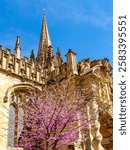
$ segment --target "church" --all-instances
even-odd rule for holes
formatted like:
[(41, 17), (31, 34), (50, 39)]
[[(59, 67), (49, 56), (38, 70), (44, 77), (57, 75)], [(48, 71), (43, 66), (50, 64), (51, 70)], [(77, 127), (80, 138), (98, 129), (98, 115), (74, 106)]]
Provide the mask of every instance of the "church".
[[(87, 87), (91, 81), (95, 82), (98, 86), (96, 89), (98, 93), (98, 98), (99, 104), (97, 103), (96, 105), (101, 105), (100, 107), (104, 108), (104, 112), (98, 114), (98, 116), (95, 121), (95, 128), (91, 127), (89, 130), (89, 140), (87, 145), (75, 145), (72, 149), (79, 150), (113, 150), (112, 131), (112, 106), (113, 96), (112, 77), (111, 73), (112, 69), (107, 58), (96, 60), (91, 62), (89, 58), (83, 58), (81, 62), (77, 63), (76, 58), (76, 54), (71, 48), (66, 55), (66, 62), (63, 62), (60, 52), (60, 50), (58, 47), (55, 55), (53, 52), (53, 48), (50, 37), (46, 20), (46, 16), (44, 15), (43, 19), (41, 32), (38, 50), (36, 58), (32, 49), (30, 56), (30, 58), (24, 57), (23, 59), (21, 56), (21, 51), (20, 36), (17, 36), (14, 55), (9, 48), (3, 49), (2, 45), (0, 45), (0, 150), (13, 150), (17, 149), (13, 146), (19, 141), (17, 141), (20, 135), (20, 129), (23, 130), (21, 126), (14, 124), (16, 118), (19, 114), (19, 111), (25, 113), (21, 105), (26, 98), (24, 92), (28, 90), (37, 90), (41, 91), (43, 85), (47, 84), (51, 81), (59, 81), (65, 80), (69, 78), (74, 78), (75, 81), (80, 83)], [(95, 109), (95, 104), (91, 103), (93, 109), (91, 111)], [(17, 148), (18, 150), (22, 150), (22, 148)]]

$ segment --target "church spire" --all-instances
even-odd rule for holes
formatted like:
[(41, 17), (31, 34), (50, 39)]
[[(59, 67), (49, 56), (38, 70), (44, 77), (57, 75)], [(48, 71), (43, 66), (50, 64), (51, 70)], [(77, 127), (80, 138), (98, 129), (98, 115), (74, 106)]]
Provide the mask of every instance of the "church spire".
[(46, 56), (48, 52), (46, 51), (48, 51), (48, 47), (52, 47), (52, 46), (49, 34), (48, 29), (46, 18), (45, 14), (43, 18), (43, 19), (41, 32), (39, 44), (38, 53), (37, 58), (38, 62), (43, 63), (45, 63), (47, 58), (46, 57), (48, 56)]
[(19, 59), (21, 58), (20, 53), (21, 48), (20, 45), (20, 36), (17, 36), (15, 48), (14, 51), (15, 49), (15, 57)]

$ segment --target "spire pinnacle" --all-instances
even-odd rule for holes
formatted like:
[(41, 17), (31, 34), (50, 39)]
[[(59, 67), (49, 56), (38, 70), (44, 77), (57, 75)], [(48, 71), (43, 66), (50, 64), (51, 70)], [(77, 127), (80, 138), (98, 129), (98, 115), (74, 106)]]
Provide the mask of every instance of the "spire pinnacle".
[(30, 61), (33, 62), (35, 59), (35, 57), (33, 49), (32, 49), (30, 57)]
[(56, 54), (57, 58), (61, 56), (60, 52), (60, 48), (58, 46)]
[(51, 46), (52, 48), (52, 46), (49, 34), (48, 29), (46, 18), (45, 14), (44, 12), (42, 26), (40, 38), (38, 51), (37, 60), (41, 62), (42, 61), (43, 62), (47, 61), (45, 60), (46, 58), (45, 59), (46, 55), (45, 57), (46, 53), (46, 52), (49, 46)]
[(42, 42), (47, 41), (44, 43), (48, 45), (46, 46), (51, 46), (52, 44), (51, 45), (50, 35), (49, 35), (47, 23), (45, 13), (43, 17), (42, 29), (41, 33), (40, 42)]
[(61, 57), (60, 50), (59, 46), (57, 49), (56, 55), (57, 61), (58, 59), (59, 66), (61, 66), (63, 61)]
[(15, 57), (19, 59), (21, 58), (20, 53), (21, 48), (20, 43), (20, 36), (17, 36), (15, 47)]

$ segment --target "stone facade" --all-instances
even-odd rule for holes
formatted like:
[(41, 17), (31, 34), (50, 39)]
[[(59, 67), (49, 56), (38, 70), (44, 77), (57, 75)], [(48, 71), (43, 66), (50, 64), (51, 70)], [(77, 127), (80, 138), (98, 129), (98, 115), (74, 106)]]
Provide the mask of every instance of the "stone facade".
[(56, 55), (54, 55), (50, 38), (46, 21), (46, 17), (44, 16), (41, 33), (38, 52), (36, 59), (32, 50), (29, 60), (27, 57), (22, 58), (20, 53), (21, 49), (20, 42), (20, 36), (17, 37), (15, 48), (15, 52), (13, 55), (10, 49), (3, 50), (2, 46), (0, 44), (0, 150), (16, 150), (9, 143), (11, 137), (14, 143), (13, 135), (10, 137), (9, 133), (10, 123), (10, 115), (9, 111), (11, 105), (18, 105), (24, 101), (24, 95), (17, 95), (18, 91), (37, 90), (41, 90), (43, 85), (47, 84), (51, 81), (57, 81), (55, 80), (61, 81), (65, 79), (73, 77), (76, 81), (83, 85), (87, 87), (89, 81), (96, 82), (98, 86), (97, 90), (99, 95), (98, 98), (98, 102), (94, 100), (90, 105), (92, 106), (90, 110), (88, 104), (89, 116), (97, 107), (99, 104), (101, 108), (105, 108), (103, 114), (98, 114), (94, 123), (96, 128), (90, 127), (89, 134), (90, 138), (86, 144), (85, 142), (83, 147), (81, 144), (82, 143), (75, 145), (75, 150), (81, 149), (88, 150), (112, 150), (112, 80), (111, 71), (112, 69), (109, 63), (108, 59), (96, 60), (90, 62), (90, 59), (83, 59), (80, 63), (76, 64), (76, 55), (70, 48), (66, 56), (66, 60), (65, 64), (62, 60), (59, 47), (57, 50)]

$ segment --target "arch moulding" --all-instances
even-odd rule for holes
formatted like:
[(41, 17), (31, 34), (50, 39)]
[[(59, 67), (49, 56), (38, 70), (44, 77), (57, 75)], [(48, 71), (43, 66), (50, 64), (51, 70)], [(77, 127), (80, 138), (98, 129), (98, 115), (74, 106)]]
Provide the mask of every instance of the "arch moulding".
[(41, 88), (33, 86), (34, 85), (28, 84), (19, 84), (15, 85), (11, 87), (8, 88), (6, 92), (4, 97), (4, 101), (2, 102), (6, 103), (9, 102), (9, 98), (11, 94), (12, 93), (16, 90), (30, 90), (41, 91)]

